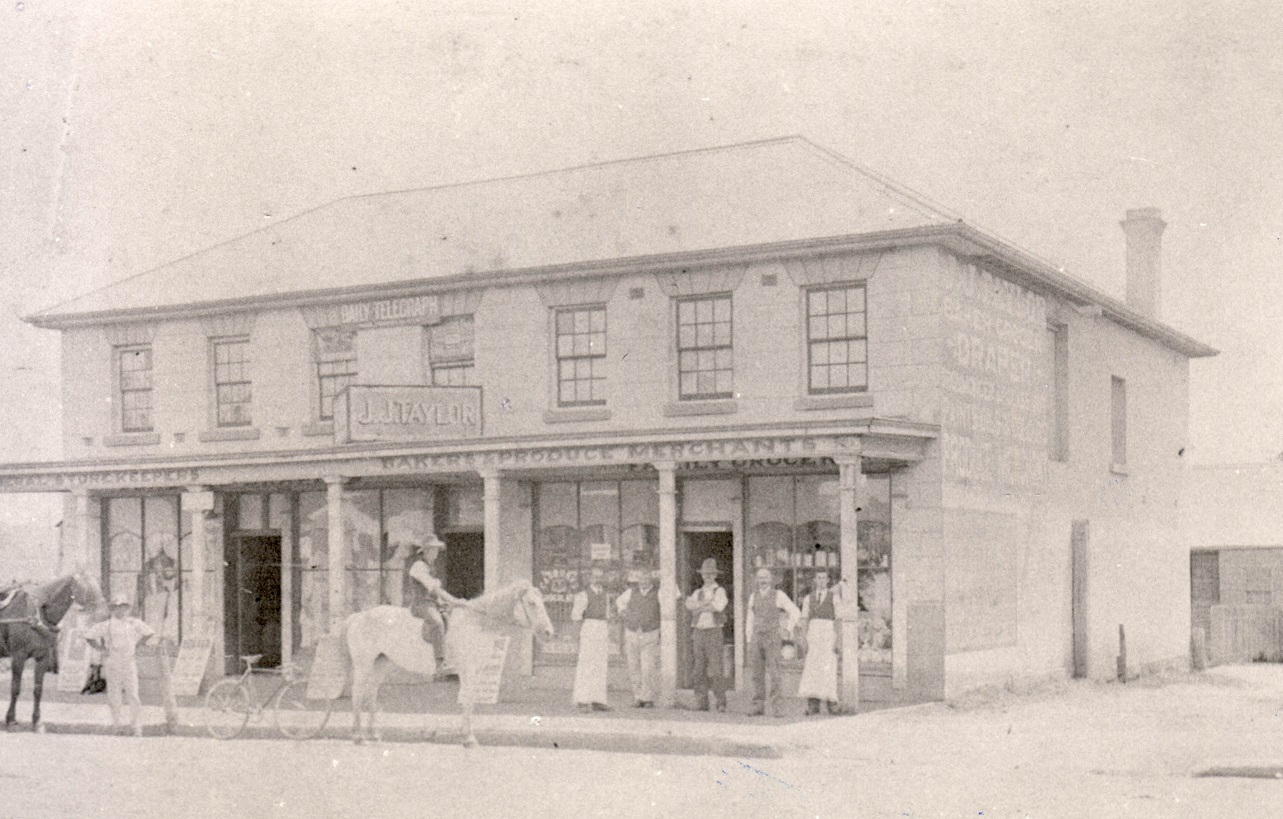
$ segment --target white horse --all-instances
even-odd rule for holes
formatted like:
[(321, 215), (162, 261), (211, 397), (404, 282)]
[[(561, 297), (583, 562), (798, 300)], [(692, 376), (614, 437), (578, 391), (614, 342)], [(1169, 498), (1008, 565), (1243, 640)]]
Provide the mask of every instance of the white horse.
[[(433, 647), (422, 639), (422, 621), (404, 608), (381, 605), (350, 615), (344, 623), (341, 642), (349, 665), (355, 741), (361, 745), (367, 738), (380, 739), (375, 724), (378, 692), (394, 664), (408, 671), (431, 678), (437, 672)], [(496, 637), (533, 631), (545, 639), (554, 635), (553, 627), (546, 611), (541, 592), (527, 581), (518, 581), (497, 591), (467, 602), (452, 609), (445, 641), (446, 656), (458, 673), (461, 690), (464, 745), (472, 748), (478, 744), (472, 729), (473, 703), (469, 695), (475, 670), (488, 655)], [(361, 713), (364, 709), (368, 716), (363, 728)]]

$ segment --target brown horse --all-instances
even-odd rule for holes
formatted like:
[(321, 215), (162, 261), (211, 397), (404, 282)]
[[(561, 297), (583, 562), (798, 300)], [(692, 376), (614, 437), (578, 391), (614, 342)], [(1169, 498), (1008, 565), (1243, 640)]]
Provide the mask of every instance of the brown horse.
[(73, 605), (92, 610), (101, 607), (102, 597), (97, 585), (80, 573), (62, 577), (33, 589), (20, 588), (8, 596), (0, 613), (0, 657), (10, 656), (12, 671), (11, 696), (5, 722), (6, 730), (11, 730), (17, 721), (16, 708), (25, 667), (28, 660), (34, 660), (32, 731), (40, 730), (40, 709), (44, 675), (49, 672), (57, 673), (57, 626)]

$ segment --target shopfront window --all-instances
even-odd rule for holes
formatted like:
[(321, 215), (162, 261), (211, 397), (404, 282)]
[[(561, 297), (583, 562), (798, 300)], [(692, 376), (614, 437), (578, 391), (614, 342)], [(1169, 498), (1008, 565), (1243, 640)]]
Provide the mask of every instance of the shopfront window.
[[(749, 477), (747, 506), (748, 532), (747, 558), (753, 569), (770, 568), (778, 585), (800, 608), (803, 598), (812, 591), (816, 570), (827, 570), (833, 582), (845, 577), (841, 566), (838, 479), (836, 475)], [(888, 665), (891, 659), (890, 514), (890, 477), (872, 474), (864, 479), (859, 501), (857, 582), (859, 605), (860, 657), (863, 666)]]
[(176, 642), (180, 639), (180, 594), (179, 505), (178, 496), (112, 497), (105, 502), (107, 522), (106, 592), (109, 596), (124, 595), (133, 601), (135, 615), (146, 622), (160, 635)]
[(862, 481), (858, 502), (861, 507), (858, 518), (858, 574), (859, 596), (859, 655), (862, 666), (889, 669), (892, 661), (891, 512), (891, 477), (887, 475), (868, 475)]
[[(574, 660), (578, 652), (577, 631), (569, 618), (574, 597), (586, 583), (590, 568), (602, 568), (606, 573), (606, 584), (613, 597), (623, 591), (628, 570), (634, 566), (657, 567), (658, 501), (655, 482), (643, 481), (545, 482), (536, 486), (537, 534), (534, 559), (535, 580), (543, 592), (546, 606), (557, 636), (538, 645), (541, 661)], [(610, 629), (610, 656), (619, 656), (621, 636), (617, 620)]]
[(296, 585), (299, 603), (298, 633), (299, 645), (312, 646), (329, 631), (328, 580), (328, 523), (326, 492), (304, 492), (299, 494), (299, 534)]

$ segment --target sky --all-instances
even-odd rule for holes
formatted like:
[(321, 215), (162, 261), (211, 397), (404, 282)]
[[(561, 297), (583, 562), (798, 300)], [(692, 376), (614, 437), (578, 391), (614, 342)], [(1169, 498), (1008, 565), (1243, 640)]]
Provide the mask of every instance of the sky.
[[(1283, 453), (1283, 274), (1283, 7), (1274, 0), (1090, 2), (735, 2), (539, 2), (222, 2), (0, 0), (0, 365), (9, 385), (0, 398), (0, 462), (59, 458), (58, 334), (25, 326), (19, 317), (344, 196), (453, 183), (797, 134), (867, 166), (1117, 297), (1124, 293), (1124, 245), (1118, 222), (1129, 207), (1159, 207), (1168, 226), (1163, 238), (1163, 319), (1222, 352), (1191, 366), (1190, 456), (1200, 462), (1263, 461)], [(49, 528), (58, 515), (30, 498), (0, 498), (0, 521)]]

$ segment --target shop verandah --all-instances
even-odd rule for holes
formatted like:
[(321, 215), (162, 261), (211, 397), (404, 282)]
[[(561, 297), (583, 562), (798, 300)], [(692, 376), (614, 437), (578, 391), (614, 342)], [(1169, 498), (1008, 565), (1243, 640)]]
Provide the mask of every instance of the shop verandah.
[[(520, 579), (541, 586), (558, 630), (557, 640), (512, 652), (508, 676), (556, 687), (577, 650), (567, 611), (582, 572), (592, 565), (604, 567), (617, 585), (635, 565), (658, 569), (662, 593), (661, 662), (665, 702), (687, 681), (684, 610), (677, 598), (694, 583), (693, 566), (707, 554), (723, 555), (734, 612), (726, 636), (737, 680), (742, 680), (744, 580), (757, 566), (769, 566), (788, 595), (799, 601), (817, 567), (858, 584), (864, 612), (844, 630), (844, 651), (878, 676), (895, 674), (894, 634), (903, 634), (903, 615), (891, 605), (891, 482), (920, 459), (932, 430), (900, 428), (844, 435), (781, 436), (597, 446), (595, 458), (570, 458), (570, 448), (542, 447), (503, 450), (360, 453), (360, 457), (315, 459), (310, 463), (144, 465), (0, 472), (0, 488), (71, 488), (74, 524), (64, 528), (82, 565), (100, 573), (110, 592), (134, 595), (141, 614), (171, 639), (204, 632), (216, 640), (213, 674), (232, 671), (239, 653), (262, 653), (279, 662), (298, 658), (348, 613), (379, 603), (400, 603), (408, 543), (435, 532), (448, 544), (437, 570), (451, 592), (464, 597)], [(790, 456), (773, 458), (724, 458), (727, 450), (769, 446)], [(844, 697), (856, 701), (859, 677), (848, 673)], [(683, 459), (647, 459), (679, 452)]]

